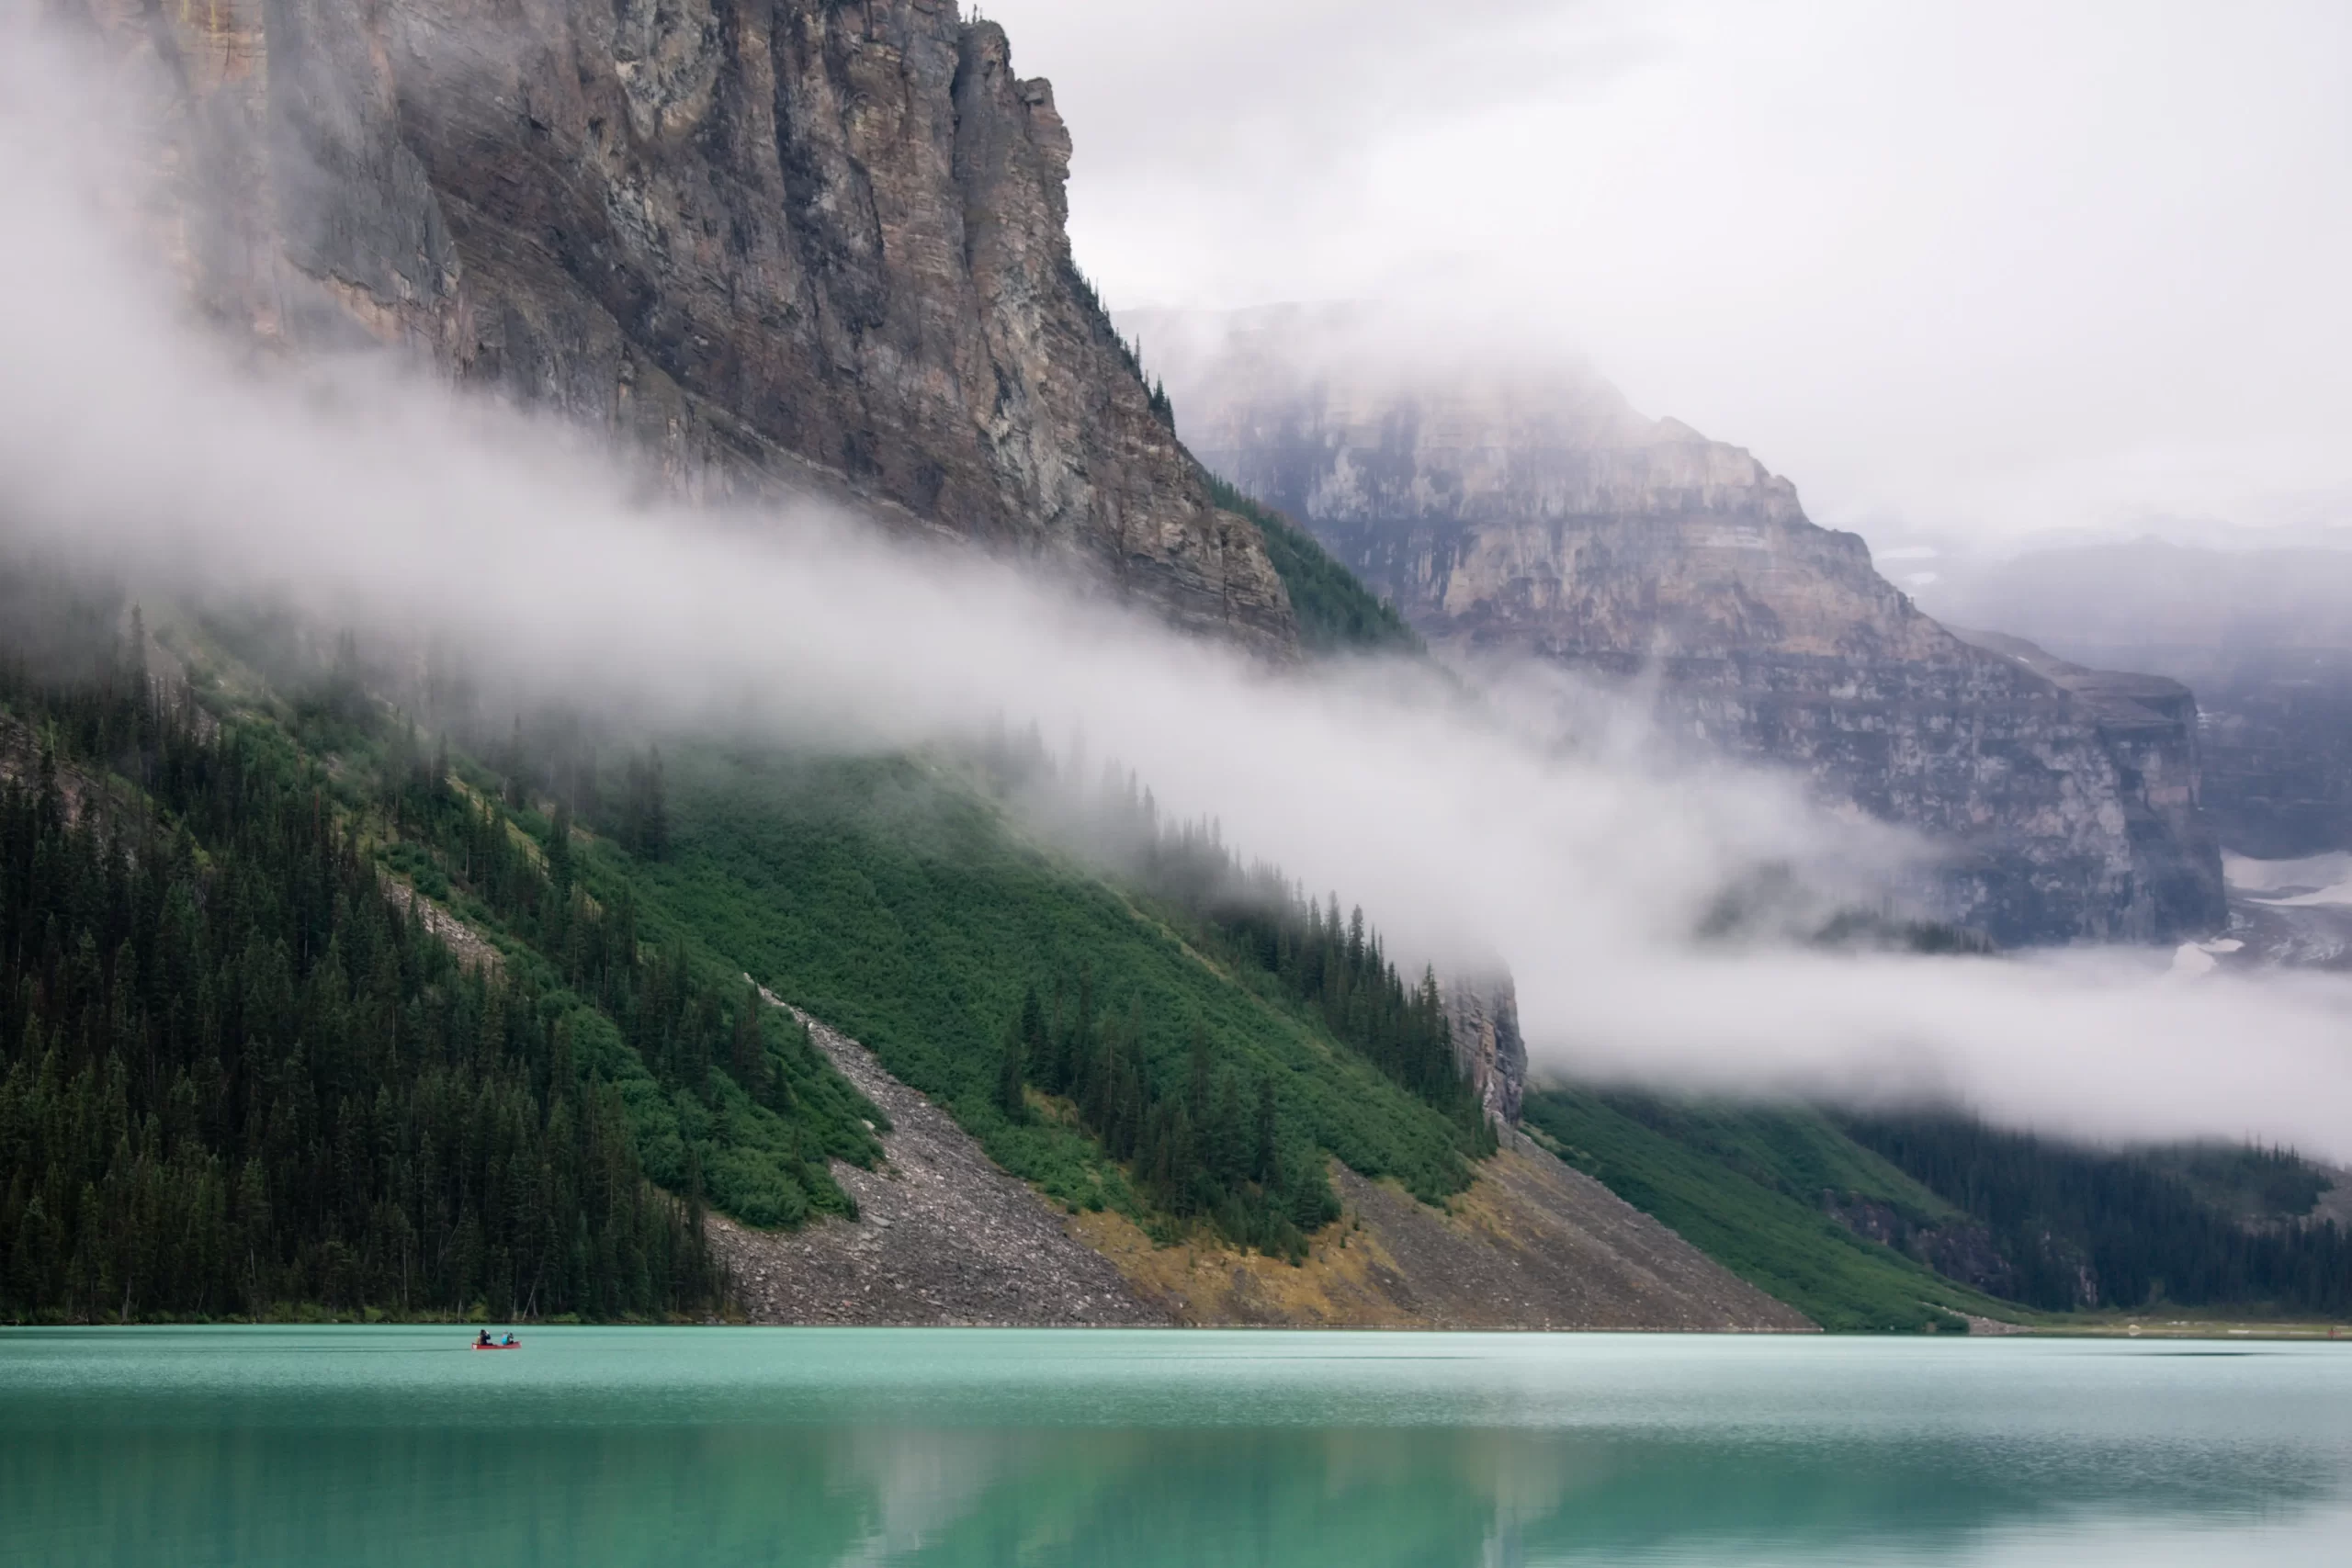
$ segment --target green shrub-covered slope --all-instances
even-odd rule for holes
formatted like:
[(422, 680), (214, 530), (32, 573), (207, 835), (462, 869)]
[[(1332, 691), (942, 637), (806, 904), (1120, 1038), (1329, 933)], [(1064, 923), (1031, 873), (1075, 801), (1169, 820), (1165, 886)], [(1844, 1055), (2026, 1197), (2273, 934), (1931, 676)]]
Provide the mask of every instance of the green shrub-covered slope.
[(1008, 1117), (998, 1089), (1004, 1034), (1033, 987), (1072, 1009), (1080, 976), (1107, 1020), (1138, 1032), (1145, 1072), (1174, 1094), (1204, 1045), (1212, 1076), (1238, 1080), (1248, 1104), (1269, 1084), (1284, 1149), (1329, 1152), (1365, 1175), (1392, 1177), (1427, 1200), (1459, 1190), (1469, 1178), (1464, 1128), (1345, 1047), (1266, 976), (1213, 958), (1179, 912), (1154, 905), (1021, 835), (966, 773), (910, 758), (813, 762), (706, 750), (677, 756), (667, 772), (673, 846), (666, 861), (639, 870), (651, 918), (671, 924), (875, 1050), (891, 1072), (944, 1103), (999, 1162), (1071, 1206), (1118, 1206), (1150, 1221), (1133, 1184), (1058, 1106)]
[[(68, 625), (87, 643), (36, 663), (0, 657), (0, 1320), (342, 1314), (655, 1315), (708, 1311), (720, 1294), (698, 1222), (706, 1190), (777, 1214), (831, 1181), (798, 1158), (804, 1143), (854, 1157), (872, 1147), (846, 1087), (680, 949), (649, 953), (634, 940), (625, 896), (602, 904), (565, 874), (560, 825), (537, 851), (500, 809), (381, 741), (365, 709), (275, 715), (149, 677), (141, 637), (115, 641), (95, 608)], [(422, 904), (386, 868), (394, 851), (495, 936), (496, 947), (451, 948), (426, 925)], [(774, 1071), (693, 1072), (695, 1052), (722, 1038)], [(797, 1081), (810, 1091), (796, 1108), (776, 1089)]]
[(1853, 1143), (1820, 1116), (1805, 1111), (1684, 1106), (1578, 1089), (1547, 1089), (1528, 1095), (1523, 1111), (1528, 1128), (1560, 1155), (1738, 1274), (1834, 1331), (1903, 1332), (1962, 1326), (1955, 1313), (2016, 1318), (2020, 1309), (1958, 1285), (1892, 1248), (1857, 1235), (1822, 1211), (1824, 1191), (1884, 1204), (1918, 1224), (1957, 1218), (1950, 1204)]
[[(1831, 1327), (1888, 1330), (1940, 1325), (1947, 1311), (2060, 1323), (2084, 1310), (2338, 1319), (2352, 1310), (2352, 1240), (2316, 1206), (2332, 1176), (2286, 1150), (2224, 1145), (2105, 1149), (1991, 1127), (1957, 1111), (1861, 1113), (1683, 1100), (1617, 1090), (1551, 1089), (1528, 1096), (1527, 1123), (1555, 1149), (1740, 1274)], [(1984, 1287), (1971, 1290), (1922, 1265), (1928, 1258)], [(1830, 1213), (1833, 1208), (1895, 1246), (1862, 1237)]]
[[(889, 1068), (944, 1104), (1007, 1167), (1072, 1207), (1114, 1206), (1167, 1239), (1200, 1227), (1288, 1257), (1338, 1211), (1325, 1170), (1332, 1156), (1433, 1201), (1463, 1188), (1493, 1139), (1450, 1074), (1433, 987), (1396, 974), (1366, 923), (1306, 905), (1220, 907), (1221, 850), (1142, 826), (1169, 888), (1106, 875), (1030, 839), (998, 804), (998, 774), (919, 757), (818, 761), (694, 747), (671, 756), (584, 742), (580, 723), (416, 725), (347, 637), (325, 659), (280, 628), (181, 624), (171, 640), (189, 676), (154, 674), (137, 619), (102, 597), (0, 627), (0, 770), (11, 784), (0, 1100), (0, 1315), (694, 1312), (717, 1297), (693, 1221), (703, 1203), (763, 1226), (854, 1210), (825, 1162), (871, 1163), (887, 1123), (783, 1015), (761, 1004), (749, 976), (873, 1046)], [(192, 1220), (137, 1209), (175, 1183), (197, 1204)], [(295, 998), (264, 1022), (243, 996), (266, 982)], [(213, 922), (193, 939), (156, 915), (177, 900)], [(587, 1211), (571, 1170), (594, 1161), (603, 1185)], [(48, 584), (12, 582), (10, 603), (49, 603)], [(469, 931), (449, 953), (437, 905)], [(187, 1234), (186, 1259), (153, 1239)]]

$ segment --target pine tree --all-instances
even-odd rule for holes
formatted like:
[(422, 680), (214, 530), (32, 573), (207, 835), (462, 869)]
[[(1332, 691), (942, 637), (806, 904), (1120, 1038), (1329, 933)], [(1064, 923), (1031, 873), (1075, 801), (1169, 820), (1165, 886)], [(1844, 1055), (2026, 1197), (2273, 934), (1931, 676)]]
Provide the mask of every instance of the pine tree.
[(1026, 1103), (1023, 1091), (1024, 1032), (1020, 1019), (1008, 1023), (1001, 1043), (995, 1097), (997, 1107), (1008, 1119), (1017, 1122), (1026, 1119)]
[(554, 902), (559, 906), (568, 901), (572, 888), (572, 815), (568, 804), (559, 803), (554, 809), (546, 847), (548, 877)]
[(1033, 983), (1025, 993), (1020, 1016), (1019, 1030), (1023, 1051), (1024, 1072), (1034, 1076), (1038, 1065), (1046, 1061), (1050, 1049), (1047, 1024), (1037, 988)]
[(667, 857), (669, 847), (669, 822), (664, 797), (662, 766), (657, 747), (641, 759), (631, 758), (626, 766), (624, 797), (617, 837), (625, 847), (643, 858), (657, 861)]
[(1262, 1185), (1272, 1185), (1275, 1179), (1278, 1157), (1276, 1108), (1273, 1084), (1270, 1077), (1260, 1079), (1254, 1131), (1255, 1136), (1250, 1172), (1250, 1178)]
[[(650, 1185), (618, 1089), (576, 1061), (574, 1022), (600, 1014), (627, 1041), (657, 1039), (690, 1077), (750, 1021), (754, 1081), (769, 1059), (752, 1001), (730, 1010), (675, 945), (641, 956), (627, 885), (591, 901), (561, 806), (539, 855), (518, 839), (504, 810), (452, 789), (446, 741), (428, 765), (414, 733), (362, 700), (349, 712), (383, 740), (377, 806), (348, 805), (365, 772), (329, 781), (278, 729), (199, 714), (188, 692), (149, 681), (138, 620), (69, 676), (32, 680), (0, 649), (0, 708), (28, 719), (40, 743), (30, 780), (0, 779), (0, 1321), (276, 1314), (306, 1302), (338, 1312), (454, 1313), (478, 1302), (509, 1312), (649, 1316), (707, 1310), (723, 1286), (698, 1228), (713, 1145), (692, 1138), (679, 1153), (677, 1200)], [(462, 968), (413, 904), (394, 903), (376, 860), (388, 828), (431, 852), (403, 866), (450, 881), (503, 924), (512, 964)], [(844, 1209), (816, 1148), (802, 1190)], [(334, 654), (339, 675), (357, 663), (347, 641)], [(103, 781), (111, 769), (149, 793)]]
[(729, 1049), (729, 1070), (736, 1082), (756, 1100), (764, 1102), (769, 1097), (767, 1054), (762, 1029), (763, 1000), (756, 987), (747, 983), (745, 995), (738, 1010)]
[[(1083, 1125), (1111, 1158), (1125, 1166), (1156, 1208), (1175, 1223), (1206, 1223), (1236, 1245), (1297, 1260), (1305, 1256), (1306, 1235), (1340, 1213), (1318, 1156), (1306, 1150), (1283, 1152), (1272, 1079), (1261, 1079), (1253, 1123), (1241, 1085), (1230, 1071), (1219, 1071), (1216, 1038), (1204, 1021), (1194, 1021), (1177, 1062), (1156, 1060), (1148, 1042), (1150, 1022), (1137, 996), (1098, 1028), (1091, 1025), (1095, 1005), (1091, 976), (1082, 970), (1076, 984), (1079, 1005), (1062, 1027), (1051, 1024), (1036, 987), (1029, 987), (1020, 1010), (1007, 1021), (1001, 1062), (1011, 1062), (1024, 1038), (1050, 1041), (1053, 1061), (1069, 1065), (1064, 1080), (1040, 1086), (1068, 1096)], [(1058, 976), (1051, 988), (1057, 999), (1064, 993)], [(1051, 1016), (1063, 1017), (1057, 999)]]

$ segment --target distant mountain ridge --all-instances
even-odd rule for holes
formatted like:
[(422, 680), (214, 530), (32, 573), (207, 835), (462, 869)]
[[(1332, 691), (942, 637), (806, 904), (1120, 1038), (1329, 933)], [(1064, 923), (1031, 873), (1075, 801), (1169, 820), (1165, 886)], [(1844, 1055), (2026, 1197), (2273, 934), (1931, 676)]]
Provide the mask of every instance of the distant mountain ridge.
[(2026, 636), (2071, 660), (2152, 671), (2193, 685), (2199, 701), (2205, 803), (2227, 848), (2262, 858), (2291, 858), (2352, 847), (2352, 551), (2309, 548), (2203, 548), (2147, 539), (2036, 551), (1999, 562), (1939, 562), (1939, 580), (1921, 589), (1931, 604), (1957, 617)]
[(2216, 929), (2226, 919), (2218, 850), (2199, 807), (2194, 699), (2177, 686), (2153, 706), (2102, 705), (2023, 660), (1957, 637), (1875, 571), (1861, 538), (1808, 522), (1792, 486), (1745, 453), (1671, 420), (1646, 420), (1597, 377), (1538, 361), (1512, 364), (1364, 310), (1285, 308), (1211, 320), (1141, 312), (1122, 318), (1167, 382), (1182, 434), (1205, 463), (1231, 483), (1302, 523), (1439, 649), (1524, 654), (1607, 677), (1656, 670), (1678, 722), (1729, 753), (1799, 770), (1825, 795), (1927, 832), (1956, 852), (1939, 891), (1944, 914), (2010, 943), (2077, 940), (2167, 941)]

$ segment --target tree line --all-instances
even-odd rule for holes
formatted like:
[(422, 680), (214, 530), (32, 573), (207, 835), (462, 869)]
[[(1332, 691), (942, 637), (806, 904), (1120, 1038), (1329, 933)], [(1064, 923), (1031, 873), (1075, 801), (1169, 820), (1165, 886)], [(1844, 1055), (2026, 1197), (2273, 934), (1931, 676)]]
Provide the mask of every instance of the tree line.
[[(1361, 906), (1342, 923), (1335, 894), (1322, 906), (1286, 886), (1278, 874), (1264, 874), (1247, 893), (1209, 895), (1199, 908), (1235, 951), (1276, 978), (1286, 991), (1309, 1006), (1331, 1033), (1412, 1093), (1451, 1117), (1463, 1131), (1467, 1154), (1480, 1158), (1496, 1151), (1496, 1134), (1455, 1054), (1451, 1027), (1433, 971), (1426, 966), (1418, 981), (1408, 986), (1385, 953), (1379, 934), (1368, 927)], [(1166, 874), (1159, 885), (1213, 886), (1198, 868), (1221, 865), (1227, 890), (1238, 869), (1209, 837), (1189, 829), (1161, 839)]]
[[(366, 847), (331, 803), (326, 779), (273, 733), (220, 721), (148, 679), (136, 634), (64, 684), (16, 665), (0, 672), (0, 695), (36, 761), (0, 784), (0, 1316), (17, 1320), (267, 1315), (311, 1303), (339, 1313), (648, 1315), (709, 1311), (723, 1285), (702, 1240), (697, 1198), (664, 1195), (646, 1180), (627, 1111), (612, 1086), (574, 1068), (569, 1010), (530, 976), (464, 967), (388, 889)], [(114, 789), (109, 771), (143, 787)]]
[(1047, 795), (1065, 831), (1073, 826), (1096, 853), (1146, 891), (1197, 920), (1196, 940), (1227, 964), (1264, 976), (1319, 1021), (1330, 1034), (1453, 1122), (1466, 1156), (1479, 1159), (1495, 1152), (1498, 1139), (1454, 1047), (1443, 998), (1431, 967), (1408, 983), (1358, 905), (1343, 919), (1336, 893), (1318, 902), (1270, 863), (1244, 863), (1226, 844), (1215, 821), (1167, 821), (1149, 789), (1132, 773), (1110, 764), (1092, 790), (1074, 789), (1033, 729), (1023, 735), (994, 734), (984, 745), (983, 765), (1007, 790)]
[(584, 1035), (602, 1045), (596, 1068), (619, 1081), (649, 1177), (683, 1198), (703, 1199), (753, 1225), (792, 1225), (819, 1213), (854, 1214), (855, 1204), (830, 1173), (830, 1158), (873, 1165), (887, 1120), (813, 1048), (805, 1029), (763, 1000), (747, 977), (691, 950), (681, 930), (648, 927), (637, 883), (646, 862), (669, 854), (668, 818), (659, 751), (598, 750), (595, 732), (576, 715), (542, 711), (486, 747), (504, 772), (451, 754), (446, 738), (429, 747), (409, 719), (363, 693), (358, 713), (330, 732), (312, 733), (302, 716), (312, 702), (297, 699), (297, 737), (319, 750), (332, 745), (351, 809), (371, 828), (385, 864), (503, 942), (510, 964), (531, 972), (579, 1006)]
[(1421, 639), (1390, 601), (1376, 594), (1304, 526), (1204, 468), (1203, 479), (1215, 505), (1254, 522), (1291, 602), (1302, 645), (1309, 653), (1335, 655), (1385, 653), (1414, 657), (1425, 649)]
[[(0, 1318), (353, 1313), (651, 1315), (712, 1311), (725, 1287), (702, 1243), (705, 1202), (762, 1225), (854, 1210), (826, 1162), (874, 1163), (886, 1121), (748, 981), (643, 917), (637, 863), (668, 852), (660, 758), (648, 750), (603, 771), (582, 737), (513, 730), (502, 775), (432, 743), (370, 693), (348, 635), (322, 660), (272, 626), (245, 639), (290, 696), (231, 703), (148, 677), (144, 627), (112, 597), (0, 562)], [(427, 924), (432, 903), (458, 914), (476, 937), (461, 960)], [(594, 811), (601, 840), (572, 821), (573, 800)]]
[[(2279, 1310), (2340, 1315), (2352, 1311), (2352, 1242), (2333, 1221), (2307, 1218), (2317, 1188), (2303, 1163), (2279, 1151), (2176, 1151), (2098, 1149), (1992, 1127), (1970, 1116), (1925, 1114), (1842, 1117), (1844, 1131), (1985, 1225), (2016, 1270), (2015, 1300), (2054, 1311), (2093, 1306), (2136, 1308), (2165, 1303), (2188, 1307), (2259, 1303)], [(2199, 1191), (2190, 1178), (2218, 1162), (2240, 1183), (2287, 1210), (2266, 1216), (2232, 1214)]]
[(1206, 1027), (1195, 1023), (1182, 1063), (1155, 1059), (1148, 1050), (1140, 1001), (1123, 1010), (1100, 1007), (1091, 975), (1082, 967), (1076, 976), (1056, 975), (1044, 996), (1034, 985), (1003, 1032), (996, 1089), (997, 1107), (1016, 1122), (1030, 1117), (1026, 1085), (1064, 1102), (1113, 1158), (1124, 1164), (1156, 1207), (1180, 1222), (1205, 1220), (1235, 1245), (1298, 1261), (1306, 1255), (1307, 1236), (1340, 1215), (1317, 1147), (1289, 1134), (1271, 1076), (1248, 1078), (1218, 1052)]
[[(881, 1118), (817, 1055), (802, 1025), (785, 1022), (746, 979), (726, 985), (694, 963), (683, 940), (648, 941), (632, 883), (589, 864), (569, 804), (557, 803), (543, 816), (509, 807), (502, 792), (466, 787), (443, 748), (428, 757), (412, 729), (391, 722), (372, 805), (396, 838), (385, 858), (435, 899), (476, 905), (542, 961), (560, 984), (607, 1018), (662, 1087), (710, 1110), (722, 1106), (728, 1080), (752, 1102), (789, 1122), (799, 1151), (795, 1172), (818, 1209), (847, 1213), (850, 1200), (821, 1168), (826, 1154), (867, 1162), (877, 1151), (861, 1123)], [(629, 761), (616, 814), (623, 830), (643, 822), (640, 782), (659, 779), (659, 760)]]

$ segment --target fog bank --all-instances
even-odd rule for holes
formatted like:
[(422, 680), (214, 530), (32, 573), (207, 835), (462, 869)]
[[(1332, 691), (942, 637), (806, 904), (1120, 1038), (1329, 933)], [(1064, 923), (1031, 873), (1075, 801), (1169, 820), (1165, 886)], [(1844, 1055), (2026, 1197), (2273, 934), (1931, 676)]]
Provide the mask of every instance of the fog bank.
[(0, 198), (17, 238), (0, 258), (0, 535), (130, 577), (143, 592), (197, 599), (274, 597), (378, 635), (452, 640), (533, 693), (679, 734), (744, 735), (842, 750), (971, 740), (1001, 720), (1069, 737), (1136, 769), (1171, 812), (1220, 818), (1228, 843), (1365, 907), (1401, 954), (1510, 964), (1538, 1066), (1694, 1087), (1871, 1097), (1939, 1091), (2007, 1121), (2109, 1137), (2258, 1136), (2352, 1158), (2352, 990), (2340, 983), (2168, 976), (2160, 954), (2075, 954), (2015, 962), (1860, 958), (1764, 947), (1702, 948), (1690, 935), (1724, 890), (1789, 865), (1832, 887), (1898, 869), (1909, 850), (1894, 835), (1811, 809), (1781, 780), (1673, 760), (1628, 716), (1558, 728), (1558, 694), (1539, 673), (1500, 702), (1473, 705), (1428, 672), (1385, 666), (1276, 671), (1126, 615), (1102, 597), (956, 552), (894, 544), (858, 522), (803, 507), (716, 517), (643, 500), (632, 477), (570, 433), (375, 365), (262, 367), (183, 317), (171, 288), (97, 211), (92, 166), (58, 157), (59, 107), (32, 91), (22, 58), (0, 70)]
[(1640, 406), (1740, 446), (1799, 484), (1812, 516), (1890, 547), (1928, 535), (1975, 539), (2194, 519), (2278, 527), (2352, 516), (2352, 8), (2324, 0), (2222, 6), (2176, 0), (2052, 6), (2014, 0), (1476, 0), (1440, 7), (1392, 0), (1211, 0), (1152, 12), (1147, 48), (1131, 8), (1088, 0), (996, 0), (1022, 73), (1047, 74), (1077, 138), (1070, 201), (1079, 249), (1116, 304), (1204, 309), (1357, 298), (1478, 304), (1513, 318), (1516, 335), (1572, 341)]

